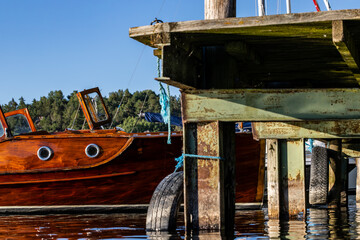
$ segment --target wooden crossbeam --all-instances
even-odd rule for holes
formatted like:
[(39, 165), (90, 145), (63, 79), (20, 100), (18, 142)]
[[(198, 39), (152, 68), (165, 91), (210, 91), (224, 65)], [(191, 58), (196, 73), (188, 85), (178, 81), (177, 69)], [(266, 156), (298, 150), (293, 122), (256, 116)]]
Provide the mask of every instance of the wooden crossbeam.
[(263, 122), (274, 121), (283, 121), (328, 120), (353, 119), (360, 119), (360, 89), (261, 89), (237, 89), (235, 90), (188, 90), (182, 91), (183, 119), (185, 122), (220, 121), (259, 121)]
[(341, 138), (360, 138), (360, 120), (340, 120), (336, 121), (314, 121), (292, 122), (261, 122), (253, 123), (253, 133), (255, 138), (260, 139), (285, 139), (308, 138), (324, 139)]
[(343, 59), (345, 61), (349, 68), (353, 73), (359, 84), (360, 82), (360, 70), (359, 47), (354, 38), (352, 33), (348, 30), (349, 21), (337, 20), (338, 21), (333, 21), (332, 26), (332, 32), (333, 42), (337, 48)]

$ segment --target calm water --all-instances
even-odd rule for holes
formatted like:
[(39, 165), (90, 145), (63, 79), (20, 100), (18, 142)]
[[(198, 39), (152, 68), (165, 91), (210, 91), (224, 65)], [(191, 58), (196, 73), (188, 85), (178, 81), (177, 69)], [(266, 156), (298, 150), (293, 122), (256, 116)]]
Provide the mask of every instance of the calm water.
[[(159, 240), (182, 239), (198, 239), (209, 240), (226, 239), (215, 233), (202, 233), (198, 235), (189, 236), (185, 237), (183, 222), (179, 220), (179, 228), (175, 234), (151, 235), (146, 233), (145, 228), (145, 222), (146, 214), (85, 214), (83, 215), (56, 215), (34, 216), (0, 216), (0, 239), (148, 239)], [(308, 214), (307, 221), (288, 221), (268, 220), (266, 214), (266, 210), (238, 211), (236, 215), (235, 239), (300, 239), (304, 238), (309, 239), (360, 239), (360, 209), (356, 209), (353, 195), (348, 208), (336, 209), (309, 209)]]

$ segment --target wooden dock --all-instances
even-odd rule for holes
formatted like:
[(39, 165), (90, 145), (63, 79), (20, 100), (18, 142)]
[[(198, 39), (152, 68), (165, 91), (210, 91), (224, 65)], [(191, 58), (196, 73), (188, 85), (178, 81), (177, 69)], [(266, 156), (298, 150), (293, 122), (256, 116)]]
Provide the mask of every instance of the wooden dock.
[[(237, 18), (224, 14), (221, 19), (211, 19), (195, 21), (165, 23), (131, 28), (129, 36), (156, 49), (154, 53), (162, 58), (162, 77), (156, 79), (181, 89), (184, 130), (184, 152), (205, 156), (217, 156), (220, 160), (185, 158), (185, 224), (188, 229), (225, 229), (232, 226), (234, 175), (233, 151), (234, 147), (233, 132), (235, 121), (255, 121), (254, 130), (258, 139), (267, 139), (268, 188), (269, 218), (297, 218), (305, 215), (308, 200), (305, 191), (305, 161), (304, 150), (304, 138), (327, 139), (332, 148), (341, 153), (342, 138), (354, 141), (350, 144), (344, 144), (350, 156), (359, 157), (358, 146), (356, 139), (360, 137), (360, 107), (359, 103), (360, 59), (360, 10), (351, 10), (331, 11), (243, 18)], [(332, 162), (330, 167), (331, 203), (340, 205), (347, 201), (344, 195), (344, 187), (346, 179), (342, 177), (346, 167), (339, 153)]]

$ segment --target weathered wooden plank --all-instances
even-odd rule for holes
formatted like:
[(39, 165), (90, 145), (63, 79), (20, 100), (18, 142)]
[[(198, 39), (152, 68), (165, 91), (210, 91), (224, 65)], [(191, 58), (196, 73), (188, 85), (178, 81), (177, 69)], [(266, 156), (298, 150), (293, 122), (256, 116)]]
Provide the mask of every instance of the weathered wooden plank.
[(345, 20), (360, 19), (360, 9), (356, 9), (352, 10), (340, 10), (336, 11), (300, 13), (283, 15), (274, 15), (259, 17), (235, 18), (208, 20), (203, 20), (169, 23), (158, 24), (151, 26), (146, 26), (130, 28), (129, 36), (145, 43), (151, 43), (145, 38), (150, 38), (150, 36), (159, 33), (182, 32), (205, 32), (209, 33), (213, 32), (220, 33), (230, 33), (237, 32), (233, 29), (239, 29), (253, 27), (257, 27), (278, 25), (301, 24), (305, 24), (321, 22), (330, 22), (336, 20)]
[(349, 30), (347, 26), (347, 22), (342, 20), (333, 21), (333, 30), (332, 34), (333, 38), (333, 42), (344, 60), (353, 73), (357, 81), (360, 82), (360, 71), (359, 67), (360, 65), (359, 52), (360, 48), (353, 37), (353, 34)]
[[(260, 34), (253, 36), (244, 35), (210, 34), (191, 34), (187, 35), (173, 34), (170, 49), (164, 52), (163, 75), (177, 82), (201, 89), (206, 89), (206, 87), (199, 87), (196, 83), (205, 82), (213, 88), (226, 89), (228, 85), (232, 88), (313, 88), (325, 87), (330, 88), (357, 87), (358, 83), (347, 65), (332, 42), (331, 37), (322, 38), (323, 35), (331, 36), (331, 28), (326, 30), (318, 39), (307, 39), (297, 32), (298, 28), (292, 29), (283, 29), (283, 37), (265, 37)], [(310, 32), (318, 30), (308, 29), (304, 33), (307, 37)], [(206, 51), (214, 45), (217, 52)], [(295, 31), (298, 35), (291, 37), (290, 31)], [(221, 45), (225, 45), (225, 49), (216, 48)], [(270, 32), (266, 29), (265, 33), (277, 31), (272, 28)], [(221, 86), (216, 86), (216, 82), (221, 82)]]
[(229, 224), (233, 226), (235, 206), (235, 171), (234, 124), (228, 123), (210, 122), (212, 123), (189, 123), (185, 124), (185, 135), (184, 139), (185, 147), (185, 153), (206, 156), (220, 156), (222, 159), (214, 159), (185, 157), (184, 179), (185, 183), (185, 224), (187, 229), (224, 229)]
[[(221, 191), (223, 191), (221, 185), (220, 160), (211, 160), (198, 158), (198, 189), (199, 213), (199, 229), (221, 229), (221, 221), (224, 216), (221, 201)], [(219, 142), (220, 138), (219, 133), (219, 127), (218, 122), (212, 122), (210, 123), (197, 124), (197, 146), (199, 155), (208, 156), (220, 156)]]
[(360, 142), (355, 139), (359, 138), (360, 126), (360, 120), (340, 120), (338, 121), (315, 121), (293, 122), (257, 122), (252, 124), (254, 139), (267, 139), (271, 138), (280, 139), (289, 139), (298, 137), (302, 138), (325, 139), (343, 139), (342, 144), (342, 153), (347, 156), (356, 158), (360, 157)]
[(257, 122), (252, 124), (253, 130), (253, 134), (256, 139), (266, 139), (270, 138), (279, 139), (310, 138), (322, 139), (341, 138), (360, 138), (360, 120), (340, 120), (336, 121), (314, 121), (292, 122)]
[[(360, 157), (360, 152), (359, 150), (351, 149), (353, 148), (348, 148), (345, 146), (342, 147), (342, 152), (345, 156), (350, 157), (356, 158)], [(360, 145), (356, 147), (358, 148), (356, 149), (360, 149)]]
[(155, 78), (155, 80), (156, 80), (165, 84), (166, 84), (176, 87), (180, 89), (194, 89), (194, 87), (190, 86), (187, 85), (179, 82), (177, 82), (167, 77), (158, 77), (160, 78)]
[(183, 119), (185, 122), (204, 121), (212, 121), (216, 120), (223, 121), (292, 121), (315, 120), (354, 119), (360, 119), (360, 89), (265, 89), (238, 89), (234, 90), (184, 90), (181, 95), (183, 107)]
[(280, 198), (279, 185), (280, 180), (279, 177), (279, 155), (278, 140), (274, 139), (266, 139), (267, 155), (267, 181), (268, 203), (268, 214), (269, 218), (274, 219), (278, 219), (280, 215), (280, 201), (279, 196)]

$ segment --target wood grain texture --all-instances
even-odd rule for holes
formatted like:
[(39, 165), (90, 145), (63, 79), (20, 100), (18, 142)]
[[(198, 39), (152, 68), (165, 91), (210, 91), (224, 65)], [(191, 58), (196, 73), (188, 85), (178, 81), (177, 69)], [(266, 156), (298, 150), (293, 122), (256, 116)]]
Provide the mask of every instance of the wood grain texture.
[[(181, 135), (173, 137), (173, 145), (166, 145), (167, 138), (165, 134), (162, 138), (135, 138), (130, 145), (121, 154), (116, 156), (113, 160), (84, 169), (74, 167), (71, 170), (59, 169), (52, 171), (33, 173), (28, 173), (4, 174), (0, 175), (0, 185), (1, 187), (0, 206), (11, 206), (22, 205), (26, 206), (37, 205), (70, 205), (99, 204), (125, 204), (148, 203), (153, 191), (158, 183), (169, 173), (173, 171), (175, 163), (173, 159), (181, 154)], [(74, 164), (77, 162), (81, 167), (81, 159), (76, 159), (76, 154), (72, 157), (69, 155), (59, 161), (54, 161), (54, 164)], [(112, 138), (110, 140), (115, 143), (127, 142), (128, 138), (120, 137), (116, 139)], [(48, 164), (55, 159), (56, 152), (54, 152), (54, 158), (42, 163)], [(113, 146), (113, 150), (108, 149), (112, 153), (120, 150)], [(80, 139), (70, 139), (73, 144)], [(72, 148), (68, 150), (71, 154), (76, 148)], [(42, 166), (37, 167), (41, 169), (46, 169)], [(80, 149), (82, 154), (84, 149)], [(1, 182), (6, 184), (1, 186)], [(113, 156), (110, 152), (109, 156)]]
[(266, 140), (267, 154), (267, 180), (268, 202), (268, 212), (269, 218), (275, 219), (279, 218), (280, 214), (280, 188), (279, 181), (280, 183), (279, 174), (280, 169), (279, 162), (279, 144), (278, 140), (274, 139)]
[[(167, 138), (167, 133), (145, 133), (129, 134), (112, 130), (97, 130), (92, 132), (86, 131), (69, 131), (53, 134), (38, 132), (17, 136), (7, 140), (0, 141), (0, 206), (33, 206), (66, 205), (93, 205), (116, 204), (148, 204), (157, 185), (162, 179), (174, 170), (175, 163), (174, 159), (182, 154), (182, 136), (179, 132), (172, 135), (172, 145), (166, 144)], [(256, 201), (256, 191), (247, 191), (245, 187), (256, 188), (259, 183), (255, 180), (243, 178), (239, 181), (250, 181), (248, 186), (242, 184), (238, 194), (238, 202), (249, 202)], [(246, 154), (242, 149), (238, 154), (240, 158), (253, 158), (246, 163), (252, 163), (245, 167), (242, 163), (237, 166), (240, 172), (258, 171), (257, 158), (252, 154)], [(42, 161), (37, 158), (36, 153), (38, 147), (44, 145), (50, 146), (54, 151), (53, 157), (47, 161)], [(86, 156), (84, 150), (88, 143), (97, 143), (102, 149), (102, 154), (97, 158), (91, 159)], [(242, 135), (236, 134), (243, 144), (258, 145), (259, 143), (253, 140), (250, 134)], [(253, 179), (257, 179), (256, 173)]]
[(221, 19), (225, 18), (236, 17), (236, 0), (205, 0), (204, 5), (204, 10), (205, 19)]
[(280, 25), (298, 24), (311, 25), (312, 23), (327, 22), (331, 25), (331, 21), (338, 20), (353, 20), (360, 19), (360, 9), (352, 9), (350, 10), (341, 10), (333, 11), (313, 12), (276, 15), (272, 15), (260, 17), (232, 18), (224, 19), (202, 20), (191, 21), (171, 23), (167, 23), (130, 28), (129, 33), (130, 37), (147, 44), (152, 44), (147, 39), (150, 35), (167, 32), (193, 32), (200, 31), (204, 32), (231, 33), (238, 30), (246, 28), (257, 27)]
[[(183, 85), (200, 89), (204, 87), (198, 82), (208, 82), (210, 75), (211, 88), (227, 88), (227, 85), (239, 88), (350, 88), (359, 86), (359, 41), (360, 9), (333, 11), (275, 15), (259, 17), (231, 18), (181, 22), (157, 24), (156, 26), (145, 26), (130, 29), (130, 36), (139, 41), (150, 46), (165, 49), (163, 53), (163, 76), (169, 79), (169, 83), (175, 86)], [(208, 59), (207, 53), (204, 49), (211, 46), (225, 48), (217, 51), (217, 55), (211, 60), (222, 59), (217, 63), (211, 64)], [(215, 65), (222, 69), (220, 78), (217, 70), (212, 71)], [(344, 22), (343, 30), (332, 22)], [(213, 83), (220, 80), (224, 83), (221, 87)], [(343, 35), (342, 39), (332, 37), (333, 33), (337, 35)]]
[(183, 106), (182, 119), (186, 122), (192, 121), (196, 122), (205, 121), (262, 121), (298, 121), (311, 120), (358, 119), (360, 116), (360, 109), (356, 104), (360, 99), (360, 90), (356, 88), (349, 89), (345, 88), (338, 89), (326, 88), (322, 89), (241, 89), (213, 90), (186, 90), (182, 91), (181, 99)]

